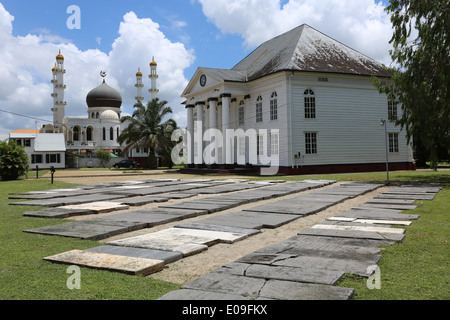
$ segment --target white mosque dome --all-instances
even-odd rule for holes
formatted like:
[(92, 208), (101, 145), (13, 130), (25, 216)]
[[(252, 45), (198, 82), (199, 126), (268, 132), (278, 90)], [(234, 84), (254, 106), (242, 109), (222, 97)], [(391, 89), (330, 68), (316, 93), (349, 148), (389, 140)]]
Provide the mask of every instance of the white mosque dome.
[(100, 115), (100, 119), (109, 120), (119, 120), (119, 116), (116, 111), (110, 110), (106, 110)]

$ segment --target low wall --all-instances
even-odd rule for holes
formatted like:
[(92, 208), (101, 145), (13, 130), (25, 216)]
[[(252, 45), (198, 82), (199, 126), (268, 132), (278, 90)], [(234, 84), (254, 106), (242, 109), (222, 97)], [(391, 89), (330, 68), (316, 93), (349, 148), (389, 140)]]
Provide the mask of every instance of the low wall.
[[(76, 166), (78, 168), (99, 168), (103, 167), (100, 164), (100, 159), (96, 158), (78, 158), (78, 160)], [(120, 161), (126, 159), (122, 157), (117, 157), (119, 158), (111, 158), (109, 162), (105, 167), (111, 167), (116, 163)]]

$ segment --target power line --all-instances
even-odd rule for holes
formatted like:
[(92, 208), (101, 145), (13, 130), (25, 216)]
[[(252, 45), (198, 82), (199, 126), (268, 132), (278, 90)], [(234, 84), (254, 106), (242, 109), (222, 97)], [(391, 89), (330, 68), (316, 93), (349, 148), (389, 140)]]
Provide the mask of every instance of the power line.
[(12, 114), (14, 115), (23, 117), (28, 118), (35, 120), (37, 120), (49, 123), (53, 123), (53, 121), (49, 121), (49, 120), (42, 119), (35, 117), (25, 115), (12, 112), (0, 109), (0, 113), (1, 112)]

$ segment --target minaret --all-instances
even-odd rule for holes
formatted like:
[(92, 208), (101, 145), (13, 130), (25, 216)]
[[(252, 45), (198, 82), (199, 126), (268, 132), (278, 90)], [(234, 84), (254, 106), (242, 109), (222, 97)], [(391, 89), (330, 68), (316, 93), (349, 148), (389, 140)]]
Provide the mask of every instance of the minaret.
[(156, 80), (157, 80), (159, 76), (157, 74), (157, 64), (154, 60), (154, 56), (150, 65), (150, 73), (149, 77), (151, 80), (151, 88), (148, 90), (151, 94), (151, 98), (152, 100), (157, 98), (157, 96), (156, 96), (159, 91), (160, 90), (156, 88)]
[(143, 82), (142, 81), (142, 77), (143, 75), (139, 68), (137, 73), (136, 74), (136, 82), (135, 86), (137, 89), (137, 97), (136, 95), (135, 99), (141, 102), (145, 99), (144, 98), (142, 95), (142, 89), (144, 86)]
[(59, 127), (63, 123), (65, 115), (65, 107), (68, 103), (64, 99), (64, 90), (66, 89), (66, 85), (64, 85), (64, 74), (66, 71), (64, 68), (64, 58), (61, 54), (61, 52), (59, 49), (59, 53), (56, 57), (56, 61), (55, 65), (52, 69), (52, 74), (53, 74), (51, 82), (53, 85), (53, 92), (51, 95), (53, 98), (53, 107), (51, 110), (53, 113), (53, 124), (55, 128)]

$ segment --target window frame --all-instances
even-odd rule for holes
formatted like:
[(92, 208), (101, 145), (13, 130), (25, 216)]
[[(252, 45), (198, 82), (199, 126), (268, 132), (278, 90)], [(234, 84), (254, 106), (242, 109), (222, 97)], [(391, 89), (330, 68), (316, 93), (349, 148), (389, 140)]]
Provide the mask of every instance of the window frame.
[(255, 108), (255, 110), (256, 116), (255, 114), (256, 123), (260, 123), (263, 122), (263, 116), (262, 101), (262, 97), (260, 96), (258, 96)]
[(318, 138), (317, 140), (318, 133), (316, 132), (305, 132), (305, 154), (309, 155), (313, 155), (318, 153), (318, 142), (317, 144)]
[(399, 153), (399, 134), (397, 133), (390, 133), (388, 134), (389, 146), (389, 153)]
[(304, 92), (304, 115), (305, 119), (316, 119), (316, 97), (315, 92), (311, 89), (306, 89)]
[(275, 92), (273, 92), (271, 96), (270, 105), (270, 119), (271, 121), (279, 119), (278, 118), (278, 114), (277, 97), (277, 93)]

